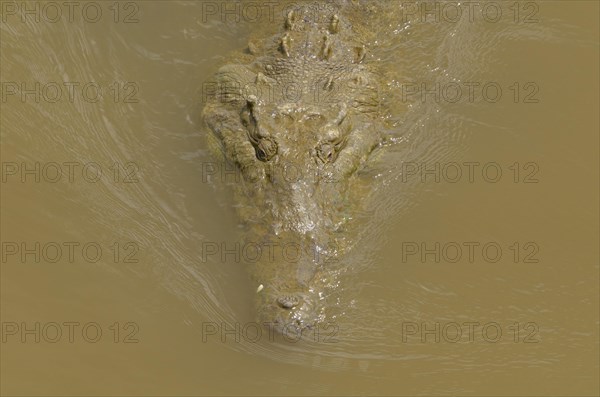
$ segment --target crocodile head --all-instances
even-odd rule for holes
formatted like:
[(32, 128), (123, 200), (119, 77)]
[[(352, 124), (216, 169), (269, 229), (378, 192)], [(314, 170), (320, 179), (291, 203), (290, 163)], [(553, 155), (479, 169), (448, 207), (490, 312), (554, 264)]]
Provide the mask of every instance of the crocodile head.
[(236, 189), (240, 198), (238, 208), (247, 224), (253, 225), (253, 243), (271, 242), (274, 255), (268, 258), (264, 248), (261, 260), (252, 265), (252, 274), (257, 283), (264, 286), (257, 301), (259, 321), (283, 333), (300, 333), (318, 323), (321, 315), (322, 281), (320, 277), (324, 262), (336, 256), (340, 230), (348, 219), (346, 194), (349, 178), (379, 141), (368, 123), (354, 117), (345, 102), (317, 108), (298, 104), (274, 104), (262, 102), (251, 95), (247, 100), (236, 107), (214, 107), (206, 118), (209, 126), (218, 138), (227, 159), (236, 164), (243, 174), (243, 180)]
[[(279, 331), (292, 332), (309, 328), (321, 319), (324, 259), (330, 259), (340, 252), (337, 247), (345, 238), (341, 232), (350, 216), (347, 193), (351, 177), (381, 140), (378, 125), (378, 98), (374, 76), (362, 62), (365, 53), (349, 42), (339, 28), (339, 18), (335, 15), (325, 27), (297, 26), (302, 20), (290, 13), (282, 39), (267, 42), (278, 43), (248, 64), (235, 63), (223, 66), (218, 73), (204, 110), (204, 118), (210, 130), (209, 144), (242, 172), (243, 180), (233, 188), (238, 197), (237, 209), (252, 231), (248, 239), (258, 244), (268, 240), (279, 255), (260, 260), (253, 265), (251, 273), (257, 284), (262, 285), (257, 301), (260, 320), (274, 325)], [(300, 254), (290, 254), (290, 249)]]

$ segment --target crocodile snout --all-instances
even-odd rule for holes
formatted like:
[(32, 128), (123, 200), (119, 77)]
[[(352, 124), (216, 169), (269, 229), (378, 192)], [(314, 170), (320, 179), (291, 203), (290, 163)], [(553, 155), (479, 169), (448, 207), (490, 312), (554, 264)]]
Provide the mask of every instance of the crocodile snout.
[(316, 303), (313, 297), (309, 293), (293, 292), (278, 292), (271, 295), (265, 294), (262, 298), (258, 308), (260, 321), (282, 333), (289, 334), (300, 334), (304, 329), (311, 328), (315, 323), (317, 319), (316, 312)]

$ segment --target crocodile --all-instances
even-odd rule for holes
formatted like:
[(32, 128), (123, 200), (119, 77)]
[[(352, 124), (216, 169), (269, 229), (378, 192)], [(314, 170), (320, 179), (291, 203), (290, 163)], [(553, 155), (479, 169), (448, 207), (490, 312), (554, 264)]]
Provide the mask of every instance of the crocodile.
[(203, 110), (203, 117), (208, 128), (208, 144), (228, 163), (234, 165), (243, 177), (234, 188), (238, 211), (246, 227), (247, 241), (272, 249), (268, 258), (264, 255), (252, 266), (251, 275), (257, 286), (256, 302), (258, 319), (281, 332), (302, 332), (324, 322), (325, 286), (336, 282), (334, 272), (327, 272), (327, 266), (346, 252), (351, 238), (348, 231), (353, 218), (352, 183), (374, 150), (382, 145), (382, 123), (378, 77), (374, 62), (367, 54), (369, 42), (363, 20), (369, 11), (352, 0), (327, 3), (327, 8), (306, 4), (288, 9), (277, 33), (250, 42), (244, 52), (218, 70)]

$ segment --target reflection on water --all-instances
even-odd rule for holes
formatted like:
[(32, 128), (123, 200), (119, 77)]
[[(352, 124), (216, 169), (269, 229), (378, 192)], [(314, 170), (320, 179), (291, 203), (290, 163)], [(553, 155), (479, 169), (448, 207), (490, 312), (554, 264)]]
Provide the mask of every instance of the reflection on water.
[[(344, 259), (338, 285), (328, 291), (330, 321), (302, 342), (284, 340), (254, 326), (251, 301), (256, 287), (247, 281), (243, 257), (206, 253), (207, 242), (233, 245), (243, 240), (229, 192), (212, 173), (214, 162), (207, 149), (200, 114), (204, 85), (232, 51), (246, 47), (249, 32), (260, 30), (250, 20), (223, 23), (207, 2), (149, 2), (97, 3), (104, 15), (95, 23), (78, 14), (49, 23), (41, 5), (39, 21), (25, 16), (18, 3), (2, 3), (1, 47), (2, 113), (2, 394), (346, 394), (590, 394), (598, 392), (598, 118), (598, 5), (592, 2), (499, 4), (504, 13), (495, 21), (491, 10), (453, 21), (450, 8), (439, 8), (441, 18), (423, 21), (420, 8), (398, 13), (399, 3), (384, 2), (369, 55), (378, 66), (386, 116), (388, 143), (361, 174), (357, 185), (365, 199), (354, 225), (360, 232), (353, 250)], [(99, 340), (78, 331), (93, 322), (103, 331)], [(72, 343), (65, 322), (78, 322)], [(58, 323), (63, 335), (51, 344), (55, 328), (48, 323)]]

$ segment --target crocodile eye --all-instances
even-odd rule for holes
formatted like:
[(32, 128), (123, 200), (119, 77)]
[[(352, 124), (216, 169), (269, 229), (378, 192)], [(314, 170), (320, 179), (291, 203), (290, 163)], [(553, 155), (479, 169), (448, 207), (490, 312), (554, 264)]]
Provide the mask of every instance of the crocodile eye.
[(261, 161), (269, 161), (277, 152), (278, 146), (275, 140), (268, 136), (259, 139), (256, 145), (256, 154), (257, 158)]
[(319, 145), (316, 150), (317, 157), (324, 163), (329, 163), (334, 161), (337, 155), (335, 145), (334, 145), (330, 143), (325, 143), (320, 145)]

